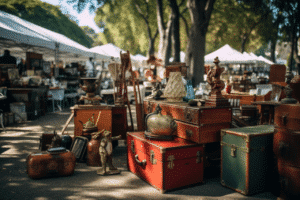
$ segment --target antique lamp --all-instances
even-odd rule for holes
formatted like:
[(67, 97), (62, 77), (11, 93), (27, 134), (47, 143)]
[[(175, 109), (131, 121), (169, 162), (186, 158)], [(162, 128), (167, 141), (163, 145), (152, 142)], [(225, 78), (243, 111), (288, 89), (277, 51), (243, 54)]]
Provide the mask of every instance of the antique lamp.
[(182, 72), (170, 72), (170, 76), (163, 94), (162, 97), (166, 98), (168, 102), (183, 102), (183, 97), (187, 96), (186, 95), (186, 90), (182, 80), (181, 73)]

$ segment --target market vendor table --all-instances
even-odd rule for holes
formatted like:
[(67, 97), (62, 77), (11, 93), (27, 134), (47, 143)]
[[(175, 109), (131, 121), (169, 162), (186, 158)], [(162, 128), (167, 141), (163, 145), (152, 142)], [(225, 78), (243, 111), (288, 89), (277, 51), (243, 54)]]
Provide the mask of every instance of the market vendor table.
[(259, 110), (260, 116), (260, 124), (268, 123), (269, 124), (273, 124), (274, 122), (274, 111), (275, 107), (281, 104), (281, 102), (273, 101), (255, 101), (257, 102), (252, 102), (252, 105), (257, 105)]
[(40, 87), (36, 88), (8, 88), (8, 93), (7, 95), (11, 102), (15, 101), (16, 102), (24, 102), (26, 106), (26, 110), (28, 117), (28, 119), (35, 119), (39, 117), (41, 115), (45, 115), (46, 113), (46, 95), (48, 88), (46, 87)]
[(122, 139), (126, 139), (127, 125), (127, 113), (126, 106), (106, 105), (76, 105), (73, 107), (71, 107), (72, 112), (74, 112), (74, 126), (75, 124), (74, 132), (74, 136), (82, 136), (83, 123), (86, 123), (90, 119), (93, 123), (92, 116), (96, 122), (100, 112), (101, 112), (98, 123), (97, 122), (98, 131), (105, 130), (111, 131), (113, 136), (121, 135)]

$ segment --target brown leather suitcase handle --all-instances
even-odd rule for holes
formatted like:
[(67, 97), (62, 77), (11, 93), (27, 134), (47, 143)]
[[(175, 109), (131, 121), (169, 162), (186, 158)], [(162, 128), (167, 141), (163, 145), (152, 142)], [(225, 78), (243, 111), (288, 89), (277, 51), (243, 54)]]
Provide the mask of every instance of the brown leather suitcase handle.
[(146, 164), (146, 159), (142, 160), (144, 161), (139, 161), (138, 156), (139, 155), (135, 155), (135, 161), (141, 166), (145, 166)]

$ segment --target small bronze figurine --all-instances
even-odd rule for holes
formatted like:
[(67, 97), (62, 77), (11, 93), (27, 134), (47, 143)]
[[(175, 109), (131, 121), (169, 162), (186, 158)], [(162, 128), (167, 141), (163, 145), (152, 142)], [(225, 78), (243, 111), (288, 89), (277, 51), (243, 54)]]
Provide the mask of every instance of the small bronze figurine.
[(221, 67), (220, 68), (219, 63), (220, 62), (217, 56), (214, 61), (215, 66), (210, 69), (207, 74), (207, 81), (208, 83), (211, 87), (211, 92), (209, 97), (207, 101), (206, 99), (205, 106), (221, 107), (225, 107), (230, 106), (230, 104), (227, 99), (225, 99), (222, 95), (221, 91), (224, 89), (225, 85), (224, 81), (221, 80), (220, 77), (224, 70), (225, 69)]
[[(113, 137), (112, 138), (112, 133), (109, 131), (105, 130), (103, 133), (103, 135), (100, 143), (99, 152), (101, 160), (102, 166), (97, 172), (98, 175), (106, 175), (119, 174), (120, 172), (118, 169), (113, 166), (112, 161), (112, 154), (113, 150), (112, 141), (115, 140), (121, 139), (121, 135)], [(108, 165), (109, 170), (108, 172), (106, 166), (107, 166)]]

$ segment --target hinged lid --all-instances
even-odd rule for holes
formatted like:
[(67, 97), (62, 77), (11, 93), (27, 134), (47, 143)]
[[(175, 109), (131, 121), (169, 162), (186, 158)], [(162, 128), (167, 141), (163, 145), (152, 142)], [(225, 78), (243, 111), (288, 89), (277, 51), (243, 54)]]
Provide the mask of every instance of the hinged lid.
[(248, 137), (260, 135), (265, 134), (273, 134), (275, 129), (274, 130), (274, 125), (260, 125), (256, 126), (250, 126), (246, 127), (234, 128), (222, 129), (221, 132), (221, 136), (223, 136), (227, 134), (231, 134), (243, 136)]
[[(201, 153), (203, 146), (199, 144), (185, 140), (181, 138), (175, 137), (175, 139), (171, 141), (162, 141), (152, 140), (146, 139), (143, 132), (131, 132), (127, 135), (133, 137), (130, 141), (130, 149), (133, 154), (137, 154), (140, 152), (147, 154), (150, 158), (150, 162), (155, 165), (157, 161), (166, 162), (172, 158), (172, 160), (180, 160), (189, 158), (193, 158), (197, 159), (201, 163), (203, 160), (203, 153)], [(186, 150), (180, 150), (184, 148)]]

